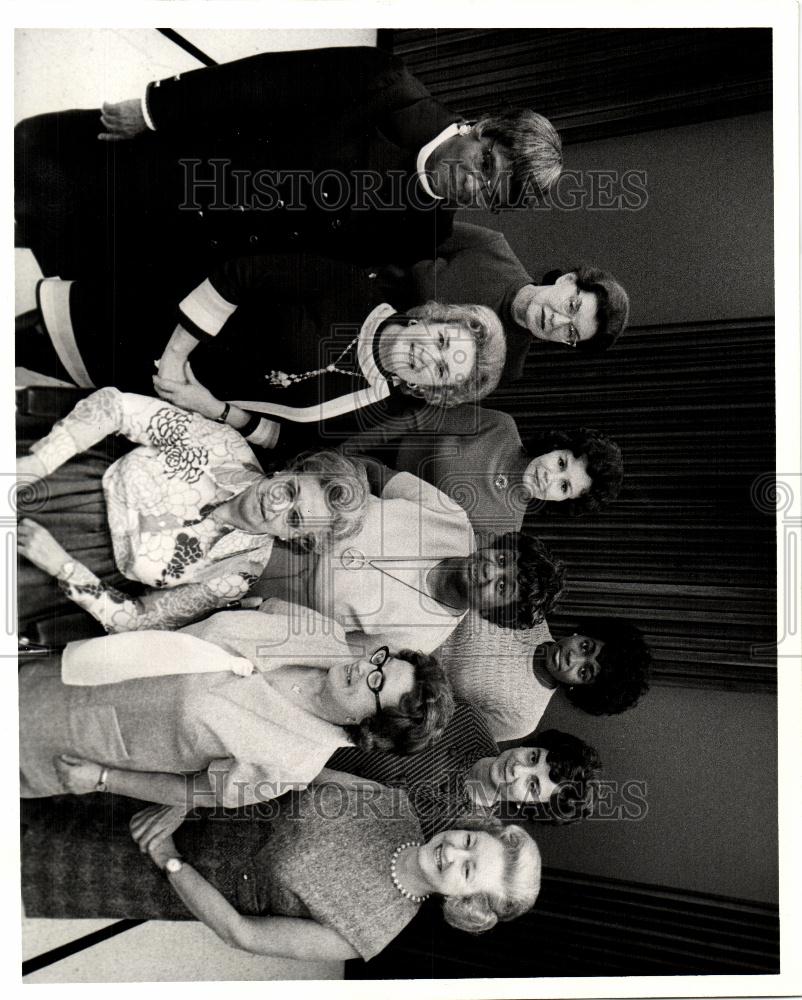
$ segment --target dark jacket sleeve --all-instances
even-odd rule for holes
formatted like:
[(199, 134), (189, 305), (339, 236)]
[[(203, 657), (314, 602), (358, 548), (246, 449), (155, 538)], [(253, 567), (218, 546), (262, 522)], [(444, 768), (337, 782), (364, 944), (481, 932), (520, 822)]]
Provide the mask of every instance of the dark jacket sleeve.
[(366, 119), (387, 118), (387, 131), (393, 132), (393, 116), (423, 100), (437, 106), (422, 83), (410, 74), (399, 58), (369, 47), (341, 47), (287, 52), (265, 53), (217, 66), (200, 69), (149, 84), (146, 97), (148, 110), (157, 130), (170, 134), (189, 133), (211, 137), (238, 134), (261, 136), (313, 127), (316, 121), (356, 111)]
[[(451, 235), (439, 245), (434, 259), (422, 259), (411, 268), (414, 291), (419, 301), (434, 299), (443, 302), (467, 302), (487, 305), (499, 314), (506, 297), (532, 281), (502, 233), (472, 224), (456, 222)], [(505, 323), (510, 317), (500, 316)]]

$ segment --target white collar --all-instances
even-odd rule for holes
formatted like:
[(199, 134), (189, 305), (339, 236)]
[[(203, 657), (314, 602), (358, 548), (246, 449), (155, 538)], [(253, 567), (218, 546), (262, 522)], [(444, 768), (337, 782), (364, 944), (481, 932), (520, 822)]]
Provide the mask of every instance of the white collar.
[(459, 134), (464, 134), (471, 129), (469, 125), (453, 123), (447, 127), (431, 141), (422, 147), (418, 154), (416, 166), (417, 174), (422, 187), (427, 195), (436, 200), (445, 200), (442, 196), (436, 195), (431, 188), (426, 172), (426, 162), (433, 151), (445, 141)]
[(397, 310), (387, 303), (382, 303), (374, 308), (363, 322), (357, 341), (357, 361), (364, 376), (371, 385), (386, 383), (386, 377), (379, 369), (376, 364), (373, 351), (375, 335), (379, 325), (391, 316), (396, 314)]

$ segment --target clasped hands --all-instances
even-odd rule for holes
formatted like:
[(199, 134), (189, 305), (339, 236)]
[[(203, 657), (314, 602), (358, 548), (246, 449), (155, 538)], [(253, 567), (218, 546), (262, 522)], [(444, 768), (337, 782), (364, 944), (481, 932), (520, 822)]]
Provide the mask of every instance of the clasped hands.
[[(136, 813), (132, 818), (129, 825), (132, 836), (142, 853), (147, 853), (158, 867), (163, 867), (165, 862), (178, 854), (171, 835), (181, 826), (186, 816), (186, 809), (180, 806), (152, 805)], [(64, 792), (74, 794), (86, 794), (95, 791), (103, 772), (103, 765), (74, 755), (63, 753), (53, 759)]]
[(158, 395), (169, 402), (184, 409), (196, 412), (207, 418), (214, 419), (220, 417), (224, 404), (214, 396), (194, 375), (189, 361), (166, 352), (158, 363), (158, 372), (153, 378), (153, 385)]

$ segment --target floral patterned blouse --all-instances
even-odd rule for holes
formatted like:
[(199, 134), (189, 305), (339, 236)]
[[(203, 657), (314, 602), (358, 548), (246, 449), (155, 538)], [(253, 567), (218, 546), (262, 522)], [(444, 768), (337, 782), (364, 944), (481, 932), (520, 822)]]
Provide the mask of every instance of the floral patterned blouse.
[(159, 399), (128, 393), (110, 387), (99, 390), (83, 400), (32, 449), (49, 472), (113, 432), (142, 445), (112, 464), (102, 478), (115, 560), (122, 574), (153, 588), (135, 600), (99, 580), (88, 568), (78, 562), (60, 583), (70, 598), (94, 616), (108, 632), (175, 628), (244, 596), (267, 565), (272, 551), (274, 536), (254, 534), (218, 523), (211, 516), (216, 507), (236, 496), (265, 475), (242, 436), (232, 428), (178, 408)]

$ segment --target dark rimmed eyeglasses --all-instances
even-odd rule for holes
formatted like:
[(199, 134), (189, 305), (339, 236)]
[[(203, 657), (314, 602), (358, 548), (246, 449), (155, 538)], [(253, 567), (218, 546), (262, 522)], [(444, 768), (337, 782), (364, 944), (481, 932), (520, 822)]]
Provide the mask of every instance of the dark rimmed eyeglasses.
[(390, 657), (389, 646), (381, 646), (371, 656), (369, 660), (373, 668), (366, 676), (366, 682), (368, 687), (374, 695), (376, 702), (377, 714), (382, 714), (382, 709), (379, 694), (385, 683), (385, 679), (384, 668)]

